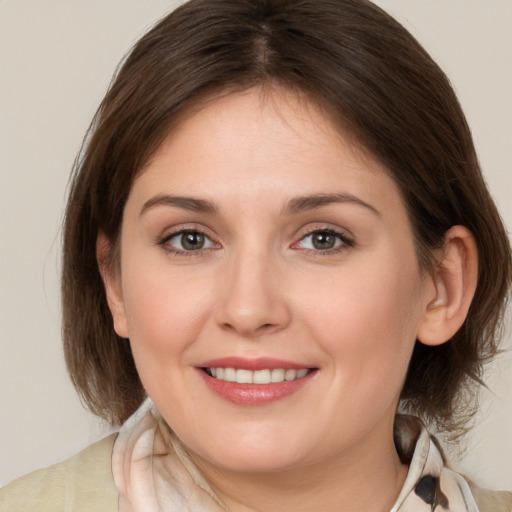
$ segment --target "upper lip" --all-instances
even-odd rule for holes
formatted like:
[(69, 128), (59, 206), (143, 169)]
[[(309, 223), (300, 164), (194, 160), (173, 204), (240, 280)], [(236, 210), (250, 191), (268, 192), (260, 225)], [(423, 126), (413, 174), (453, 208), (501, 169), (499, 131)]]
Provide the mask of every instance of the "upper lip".
[(226, 357), (209, 360), (201, 363), (197, 367), (204, 368), (224, 368), (245, 369), (254, 371), (266, 369), (293, 369), (297, 370), (304, 369), (311, 369), (312, 365), (305, 365), (300, 363), (267, 357), (249, 358), (234, 356)]

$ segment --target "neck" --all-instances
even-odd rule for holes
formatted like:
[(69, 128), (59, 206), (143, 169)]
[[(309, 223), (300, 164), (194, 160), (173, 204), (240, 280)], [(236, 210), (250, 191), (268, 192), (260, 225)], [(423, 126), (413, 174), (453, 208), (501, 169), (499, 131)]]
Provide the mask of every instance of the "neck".
[(383, 512), (391, 509), (399, 493), (407, 474), (407, 468), (400, 461), (393, 442), (392, 431), (388, 435), (389, 442), (383, 444), (379, 436), (367, 437), (357, 446), (352, 447), (349, 453), (335, 454), (327, 460), (303, 466), (270, 473), (249, 473), (235, 472), (213, 466), (194, 457), (195, 461), (219, 497), (228, 507), (231, 512), (259, 512), (271, 510), (302, 512), (317, 510), (326, 510), (340, 512)]

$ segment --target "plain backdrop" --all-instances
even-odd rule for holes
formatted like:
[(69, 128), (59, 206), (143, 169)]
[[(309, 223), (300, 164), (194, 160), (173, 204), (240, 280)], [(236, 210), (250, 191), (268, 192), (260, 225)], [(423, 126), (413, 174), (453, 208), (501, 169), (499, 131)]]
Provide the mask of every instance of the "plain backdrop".
[[(159, 17), (173, 8), (178, 2), (159, 0), (0, 0), (0, 486), (28, 471), (60, 461), (105, 434), (108, 428), (83, 409), (67, 377), (61, 349), (59, 300), (60, 228), (69, 171), (86, 129), (119, 60), (140, 35)], [(472, 127), (484, 172), (507, 225), (512, 226), (512, 0), (379, 0), (379, 4), (396, 17), (421, 41), (451, 78)], [(510, 353), (501, 357), (486, 373), (490, 390), (483, 392), (476, 426), (466, 441), (466, 453), (455, 457), (454, 465), (489, 488), (512, 488), (512, 359)], [(505, 344), (512, 346), (509, 333)]]

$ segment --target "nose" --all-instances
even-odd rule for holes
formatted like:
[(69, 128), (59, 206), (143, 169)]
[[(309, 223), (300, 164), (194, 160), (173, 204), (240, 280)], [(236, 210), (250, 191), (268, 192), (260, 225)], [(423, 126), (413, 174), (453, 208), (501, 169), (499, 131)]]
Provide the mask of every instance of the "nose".
[(283, 280), (283, 275), (280, 271), (279, 266), (269, 255), (263, 252), (245, 251), (226, 263), (226, 269), (220, 277), (219, 301), (215, 319), (222, 329), (234, 332), (245, 338), (255, 338), (282, 330), (289, 324), (291, 316)]

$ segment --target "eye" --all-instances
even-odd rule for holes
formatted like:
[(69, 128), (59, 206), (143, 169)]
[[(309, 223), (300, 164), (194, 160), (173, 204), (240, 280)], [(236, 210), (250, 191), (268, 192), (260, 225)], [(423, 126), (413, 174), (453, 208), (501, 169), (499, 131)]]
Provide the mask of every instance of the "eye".
[(211, 248), (215, 245), (210, 238), (200, 231), (192, 230), (184, 230), (168, 236), (162, 240), (161, 244), (168, 248), (177, 252), (189, 252), (198, 251)]
[(321, 251), (327, 252), (352, 246), (353, 242), (345, 235), (336, 231), (327, 229), (316, 230), (305, 235), (298, 243), (294, 244), (295, 247), (308, 250)]

